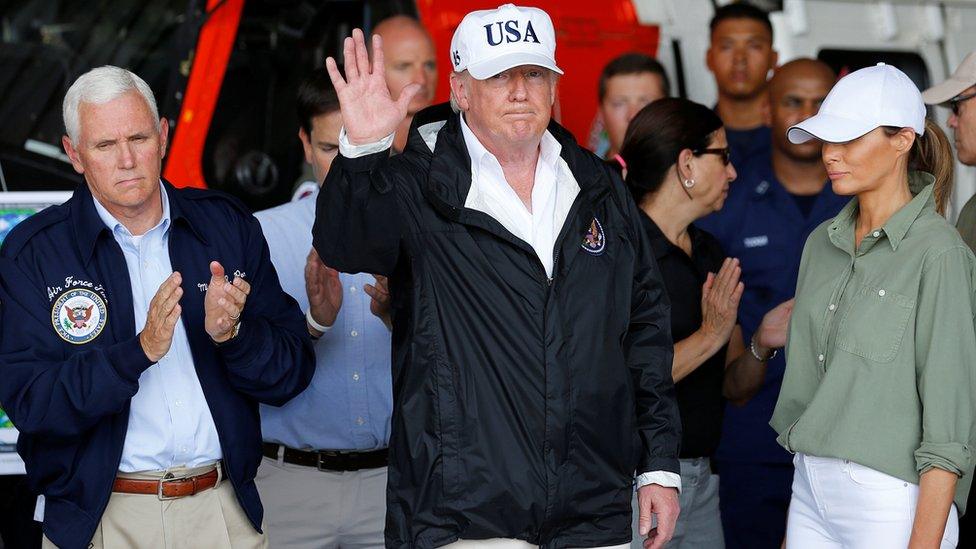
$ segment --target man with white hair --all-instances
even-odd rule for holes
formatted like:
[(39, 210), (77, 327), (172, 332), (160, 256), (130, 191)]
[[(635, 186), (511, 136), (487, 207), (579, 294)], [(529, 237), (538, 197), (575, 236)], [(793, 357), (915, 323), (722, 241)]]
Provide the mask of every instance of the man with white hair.
[(17, 450), (24, 459), (31, 488), (40, 495), (35, 519), (43, 520), (44, 547), (81, 548), (180, 547), (267, 547), (262, 528), (262, 509), (253, 480), (262, 453), (258, 403), (281, 405), (308, 386), (315, 365), (302, 311), (280, 287), (259, 224), (239, 202), (215, 192), (177, 189), (160, 179), (161, 160), (166, 148), (169, 122), (160, 119), (148, 84), (128, 70), (104, 65), (80, 76), (65, 94), (63, 145), (75, 170), (86, 178), (65, 204), (46, 209), (18, 225), (0, 247), (0, 400), (20, 433)]
[(631, 498), (636, 474), (641, 519), (640, 534), (649, 536), (648, 548), (660, 548), (671, 537), (677, 515), (679, 421), (670, 370), (672, 354), (668, 302), (637, 209), (618, 176), (550, 118), (560, 68), (555, 63), (555, 33), (549, 16), (541, 10), (508, 5), (467, 14), (456, 30), (450, 51), (452, 100), (460, 115), (441, 104), (417, 113), (403, 155), (389, 157), (393, 135), (420, 85), (407, 86), (394, 101), (385, 83), (382, 38), (373, 36), (371, 64), (362, 32), (357, 29), (344, 43), (345, 76), (331, 57), (326, 62), (341, 104), (340, 152), (319, 195), (312, 243), (325, 263), (341, 271), (389, 274), (393, 309), (394, 405), (390, 451), (386, 545), (390, 547), (627, 547), (630, 541)]

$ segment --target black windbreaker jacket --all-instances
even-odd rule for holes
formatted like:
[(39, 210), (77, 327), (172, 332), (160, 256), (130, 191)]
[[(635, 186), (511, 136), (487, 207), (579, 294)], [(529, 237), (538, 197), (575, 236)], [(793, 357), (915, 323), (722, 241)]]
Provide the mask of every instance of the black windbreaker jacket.
[(313, 245), (326, 264), (341, 271), (390, 275), (394, 311), (393, 362), (394, 393), (386, 534), (387, 548), (438, 547), (460, 539), (516, 538), (547, 548), (607, 546), (631, 540), (631, 502), (634, 474), (660, 470), (678, 473), (680, 427), (671, 374), (672, 354), (667, 297), (636, 208), (621, 180), (554, 122), (549, 127), (581, 189), (558, 236), (551, 281), (532, 248), (487, 214), (463, 207), (471, 183), (470, 162), (460, 130), (459, 117), (442, 104), (417, 113), (405, 153), (390, 158), (388, 151), (354, 159), (337, 158), (318, 198)]

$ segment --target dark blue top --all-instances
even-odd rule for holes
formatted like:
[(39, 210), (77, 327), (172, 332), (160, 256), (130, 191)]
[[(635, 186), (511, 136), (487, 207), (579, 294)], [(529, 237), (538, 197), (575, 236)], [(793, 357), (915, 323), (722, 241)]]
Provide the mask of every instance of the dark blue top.
[[(699, 220), (697, 225), (715, 236), (729, 257), (740, 259), (745, 290), (739, 306), (739, 319), (745, 341), (749, 341), (768, 311), (794, 296), (802, 249), (809, 234), (822, 222), (835, 216), (850, 198), (834, 194), (829, 183), (825, 184), (811, 207), (810, 215), (804, 216), (795, 199), (776, 178), (768, 158), (756, 158), (742, 167), (722, 210)], [(790, 462), (790, 455), (775, 442), (776, 434), (768, 424), (777, 399), (785, 368), (784, 352), (769, 362), (765, 381), (759, 392), (743, 407), (727, 405), (721, 442), (715, 457), (721, 460), (760, 463)]]
[(745, 168), (755, 160), (763, 157), (768, 163), (771, 146), (771, 129), (765, 125), (753, 129), (743, 130), (734, 130), (726, 128), (727, 141), (731, 150), (731, 159), (735, 169)]
[[(30, 489), (45, 496), (44, 534), (57, 546), (68, 549), (87, 547), (107, 504), (121, 458), (128, 422), (130, 401), (139, 389), (140, 374), (152, 365), (141, 348), (135, 324), (129, 273), (121, 248), (97, 213), (87, 185), (81, 184), (65, 204), (46, 209), (21, 223), (7, 236), (0, 251), (0, 401), (20, 432), (18, 451), (25, 461)], [(255, 528), (260, 529), (263, 511), (253, 479), (262, 455), (258, 402), (280, 406), (307, 386), (314, 370), (314, 357), (304, 318), (295, 301), (282, 291), (258, 223), (237, 200), (209, 191), (176, 189), (166, 184), (172, 222), (168, 248), (173, 268), (183, 275), (182, 317), (198, 378), (216, 426), (226, 472), (241, 505)], [(216, 346), (204, 330), (204, 299), (211, 260), (218, 260), (228, 273), (237, 273), (252, 284), (238, 337)], [(100, 327), (83, 338), (66, 337), (59, 323), (59, 298), (72, 292), (82, 293), (99, 306)]]

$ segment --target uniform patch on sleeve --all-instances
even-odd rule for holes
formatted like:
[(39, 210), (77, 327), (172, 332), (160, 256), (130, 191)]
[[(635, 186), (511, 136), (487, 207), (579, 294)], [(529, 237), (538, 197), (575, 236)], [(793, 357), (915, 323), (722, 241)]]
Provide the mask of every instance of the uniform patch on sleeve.
[(581, 246), (583, 250), (593, 255), (600, 255), (605, 251), (606, 245), (606, 239), (604, 231), (601, 224), (598, 219), (594, 217), (588, 230), (583, 239)]
[(61, 294), (53, 304), (51, 316), (54, 329), (61, 338), (70, 343), (78, 345), (88, 343), (100, 335), (107, 321), (107, 308), (103, 299), (96, 292), (86, 289), (71, 289)]

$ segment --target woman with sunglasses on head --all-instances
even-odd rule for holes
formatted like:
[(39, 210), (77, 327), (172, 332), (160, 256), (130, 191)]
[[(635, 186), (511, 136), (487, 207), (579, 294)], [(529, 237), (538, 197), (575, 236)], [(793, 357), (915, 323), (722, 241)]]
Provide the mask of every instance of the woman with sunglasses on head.
[(673, 539), (667, 547), (724, 547), (718, 502), (718, 477), (711, 473), (710, 458), (719, 444), (725, 398), (739, 403), (748, 400), (761, 386), (766, 370), (766, 361), (784, 344), (791, 303), (782, 304), (767, 315), (748, 349), (735, 319), (744, 284), (739, 281), (741, 270), (736, 259), (726, 257), (715, 238), (691, 224), (696, 220), (721, 208), (736, 173), (729, 161), (728, 143), (721, 120), (710, 109), (685, 99), (671, 98), (656, 101), (643, 108), (630, 123), (620, 153), (627, 166), (625, 181), (644, 215), (643, 220), (671, 302), (671, 328), (675, 346), (673, 373), (682, 424), (680, 514)]
[(789, 129), (788, 138), (796, 144), (814, 138), (824, 141), (822, 156), (835, 193), (854, 197), (838, 216), (815, 229), (804, 246), (790, 331), (786, 375), (771, 423), (784, 447), (796, 453), (793, 493), (787, 522), (787, 549), (823, 548), (956, 547), (959, 514), (963, 512), (973, 473), (974, 410), (976, 390), (976, 335), (974, 328), (976, 260), (953, 227), (942, 217), (951, 189), (953, 163), (948, 141), (940, 129), (926, 120), (921, 94), (908, 77), (896, 68), (882, 64), (852, 72), (836, 84), (815, 116)]

